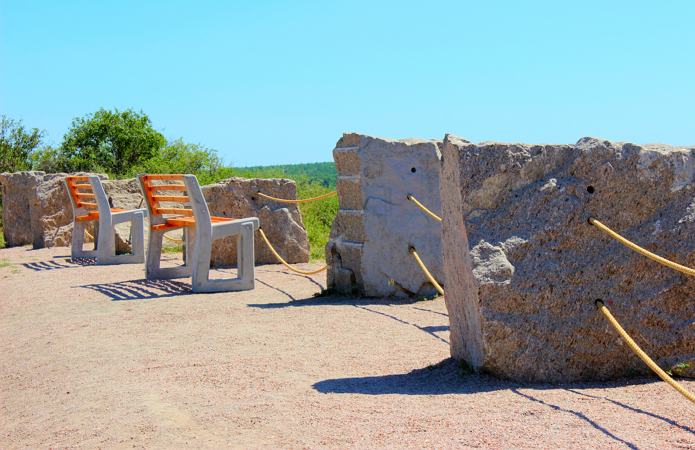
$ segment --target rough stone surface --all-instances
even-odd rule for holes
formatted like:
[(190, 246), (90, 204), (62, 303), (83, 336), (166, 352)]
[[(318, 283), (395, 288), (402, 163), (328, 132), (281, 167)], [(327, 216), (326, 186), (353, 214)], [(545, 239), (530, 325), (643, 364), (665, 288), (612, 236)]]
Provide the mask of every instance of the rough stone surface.
[(343, 135), (333, 152), (338, 172), (337, 188), (339, 201), (339, 212), (334, 220), (329, 241), (326, 247), (326, 257), (328, 265), (328, 285), (341, 291), (355, 293), (370, 297), (433, 295), (437, 292), (428, 280), (409, 251), (412, 245), (437, 281), (444, 285), (441, 251), (441, 225), (406, 198), (410, 194), (436, 214), (441, 214), (439, 195), (439, 145), (442, 141), (415, 139), (393, 140), (351, 133)]
[(30, 172), (4, 173), (0, 174), (0, 182), (2, 189), (2, 217), (4, 229), (4, 236), (5, 242), (8, 247), (27, 245), (33, 243), (33, 233), (31, 225), (31, 216), (30, 205), (33, 195), (30, 195), (29, 184), (31, 181), (35, 185), (34, 177), (43, 177), (44, 173), (40, 172), (29, 171)]
[[(119, 180), (103, 180), (102, 184), (111, 208), (118, 208), (128, 210), (145, 208), (143, 196), (141, 192), (136, 178)], [(131, 224), (128, 222), (114, 225), (116, 254), (124, 254), (132, 252), (131, 239)], [(149, 229), (149, 222), (147, 217), (145, 217), (145, 235), (146, 243)], [(179, 244), (171, 241), (165, 240), (164, 247), (173, 247)], [(182, 234), (179, 229), (177, 233), (171, 232), (170, 236), (180, 238)]]
[[(62, 180), (69, 175), (64, 173), (48, 174), (38, 171), (26, 171), (28, 172), (4, 173), (0, 175), (0, 181), (3, 191), (3, 219), (6, 241), (9, 246), (25, 245), (32, 244), (34, 248), (38, 248), (58, 246), (67, 246), (71, 244), (73, 214), (67, 191)], [(92, 225), (86, 229), (93, 237), (96, 232), (96, 228)], [(84, 242), (94, 242), (88, 234)], [(106, 175), (97, 173), (102, 179), (106, 179)], [(93, 175), (81, 172), (74, 175)]]
[[(296, 204), (282, 203), (266, 199), (256, 194), (259, 192), (277, 198), (297, 200), (296, 182), (288, 179), (245, 179), (234, 177), (204, 187), (205, 197), (211, 201), (208, 205), (211, 215), (216, 216), (234, 218), (257, 217), (264, 232), (273, 247), (284, 260), (291, 264), (309, 262), (310, 250), (307, 233), (302, 221), (300, 210)], [(236, 236), (231, 236), (214, 241), (211, 259), (211, 266), (236, 265), (237, 261)], [(255, 264), (275, 264), (279, 263), (257, 230), (254, 237)]]
[(443, 146), (441, 197), (444, 204), (443, 254), (448, 284), (446, 298), (451, 317), (451, 356), (465, 359), (483, 371), (514, 380), (548, 382), (593, 379), (606, 379), (649, 372), (648, 368), (634, 355), (595, 307), (594, 299), (602, 299), (629, 334), (660, 366), (672, 367), (681, 362), (692, 365), (682, 375), (692, 375), (695, 364), (695, 278), (665, 267), (623, 246), (586, 221), (591, 216), (648, 250), (686, 266), (695, 267), (695, 148), (680, 148), (659, 144), (639, 145), (584, 138), (575, 145), (531, 145), (488, 142), (473, 144), (448, 135)]

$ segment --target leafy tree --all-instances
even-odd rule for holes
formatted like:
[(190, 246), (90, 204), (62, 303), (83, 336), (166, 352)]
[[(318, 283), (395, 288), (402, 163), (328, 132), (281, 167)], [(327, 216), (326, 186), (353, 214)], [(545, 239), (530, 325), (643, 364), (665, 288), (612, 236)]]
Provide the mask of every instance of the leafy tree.
[(31, 169), (30, 157), (33, 151), (42, 145), (42, 140), (46, 132), (37, 128), (29, 129), (22, 124), (22, 120), (16, 121), (9, 119), (2, 114), (0, 126), (0, 172), (12, 172)]
[(59, 156), (64, 171), (102, 171), (119, 176), (124, 174), (132, 167), (155, 156), (166, 144), (166, 140), (162, 134), (153, 129), (149, 117), (142, 112), (138, 113), (130, 109), (124, 111), (114, 110), (114, 111), (102, 109), (92, 114), (88, 114), (83, 118), (75, 118), (59, 149)]
[(182, 138), (166, 143), (166, 146), (160, 149), (150, 158), (130, 168), (128, 173), (132, 178), (138, 173), (159, 173), (163, 174), (180, 173), (190, 173), (196, 175), (201, 185), (210, 183), (226, 177), (229, 170), (224, 167), (222, 159), (217, 154), (216, 150), (207, 148), (200, 144), (184, 143)]

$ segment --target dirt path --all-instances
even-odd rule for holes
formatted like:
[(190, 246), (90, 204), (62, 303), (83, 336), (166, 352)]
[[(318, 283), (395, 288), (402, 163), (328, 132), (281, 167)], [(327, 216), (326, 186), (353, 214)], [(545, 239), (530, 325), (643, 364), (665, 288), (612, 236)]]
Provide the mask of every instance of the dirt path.
[[(325, 273), (309, 276), (295, 275), (279, 265), (258, 266), (256, 290), (237, 293), (192, 295), (189, 280), (145, 281), (142, 265), (102, 267), (71, 261), (66, 248), (35, 250), (25, 248), (0, 249), (0, 430), (0, 448), (28, 448), (207, 448), (256, 449), (291, 448), (405, 448), (409, 449), (522, 448), (680, 449), (695, 448), (695, 407), (657, 378), (560, 385), (522, 385), (479, 375), (459, 376), (457, 364), (448, 358), (448, 321), (443, 299), (408, 304), (370, 299), (313, 298), (325, 285)], [(686, 388), (695, 392), (695, 381), (682, 380)]]

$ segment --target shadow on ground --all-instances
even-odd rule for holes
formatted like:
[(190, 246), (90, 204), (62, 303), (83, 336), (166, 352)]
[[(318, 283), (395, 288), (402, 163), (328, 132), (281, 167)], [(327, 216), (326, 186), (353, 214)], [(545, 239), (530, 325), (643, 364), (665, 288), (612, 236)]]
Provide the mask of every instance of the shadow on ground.
[(456, 360), (449, 358), (437, 364), (403, 374), (366, 377), (343, 378), (322, 381), (313, 385), (314, 389), (321, 393), (375, 395), (427, 395), (470, 394), (483, 393), (507, 389), (523, 398), (543, 405), (554, 410), (571, 414), (585, 421), (600, 432), (632, 449), (639, 448), (633, 444), (616, 436), (599, 423), (581, 412), (553, 404), (541, 399), (539, 394), (546, 390), (564, 390), (570, 395), (590, 397), (602, 401), (607, 401), (636, 413), (664, 421), (672, 426), (695, 435), (695, 431), (692, 427), (643, 409), (630, 406), (603, 396), (590, 395), (577, 391), (581, 389), (609, 389), (615, 387), (623, 387), (627, 384), (635, 385), (661, 382), (657, 377), (647, 377), (629, 380), (619, 380), (608, 382), (588, 382), (566, 383), (556, 385), (548, 384), (522, 384), (510, 381), (497, 379), (486, 374), (465, 374)]
[(176, 281), (159, 279), (151, 280), (143, 279), (113, 283), (94, 284), (78, 286), (76, 288), (90, 289), (100, 293), (110, 298), (114, 301), (131, 300), (155, 298), (164, 298), (192, 294), (192, 289), (190, 284)]
[(405, 298), (389, 297), (385, 298), (353, 297), (336, 295), (318, 296), (302, 299), (297, 299), (287, 292), (277, 287), (257, 279), (257, 282), (269, 287), (287, 296), (291, 300), (283, 303), (278, 303), (248, 304), (249, 307), (264, 309), (275, 309), (291, 307), (321, 306), (324, 305), (350, 305), (357, 306), (380, 305), (406, 305), (418, 303), (425, 305), (427, 300), (419, 298)]
[(45, 261), (30, 263), (23, 263), (22, 266), (35, 271), (44, 271), (60, 269), (65, 269), (96, 265), (96, 258), (82, 258), (60, 257), (53, 257), (58, 261)]

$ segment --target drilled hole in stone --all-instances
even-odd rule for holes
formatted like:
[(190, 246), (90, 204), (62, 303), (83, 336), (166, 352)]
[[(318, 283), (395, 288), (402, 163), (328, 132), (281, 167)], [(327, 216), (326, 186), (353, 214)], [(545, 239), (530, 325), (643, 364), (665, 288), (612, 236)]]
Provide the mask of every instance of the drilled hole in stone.
[(595, 191), (595, 189), (593, 185), (589, 185), (588, 187), (587, 185), (587, 191), (589, 194), (593, 194)]
[(414, 173), (418, 170), (414, 167), (412, 169), (411, 167), (411, 172)]

